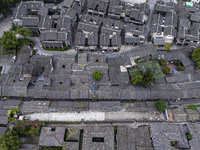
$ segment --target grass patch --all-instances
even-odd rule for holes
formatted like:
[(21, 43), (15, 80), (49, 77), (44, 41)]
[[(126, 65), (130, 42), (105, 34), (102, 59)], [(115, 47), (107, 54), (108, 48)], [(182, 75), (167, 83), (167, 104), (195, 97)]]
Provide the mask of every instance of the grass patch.
[(192, 104), (190, 105), (189, 106), (188, 104), (187, 109), (196, 110), (197, 110), (197, 107), (200, 107), (200, 104), (196, 105)]
[(152, 71), (154, 75), (153, 75), (155, 79), (160, 78), (165, 76), (165, 75), (162, 71), (162, 69), (158, 62), (155, 60), (153, 61), (148, 61), (139, 63), (138, 66), (139, 70), (143, 72), (143, 75), (147, 70), (151, 70)]
[(132, 79), (132, 77), (136, 77), (138, 75), (143, 75), (143, 73), (137, 68), (133, 68), (128, 70), (130, 78), (131, 77)]

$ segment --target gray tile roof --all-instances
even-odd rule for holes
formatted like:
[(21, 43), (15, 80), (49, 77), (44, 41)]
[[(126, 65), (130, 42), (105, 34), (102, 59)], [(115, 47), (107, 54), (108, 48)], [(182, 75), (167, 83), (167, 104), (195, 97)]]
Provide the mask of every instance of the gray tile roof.
[(76, 39), (75, 37), (76, 41), (75, 39), (75, 44), (79, 46), (84, 46), (85, 44), (85, 37), (86, 35), (84, 33), (80, 32), (79, 31), (76, 35)]
[[(152, 124), (151, 127), (152, 137), (154, 148), (155, 150), (166, 149), (172, 149), (171, 142), (172, 141), (177, 141), (178, 143), (178, 147), (181, 148), (186, 148), (186, 149), (190, 147), (188, 143), (188, 141), (186, 137), (186, 133), (188, 132), (188, 129), (186, 125), (172, 124), (162, 123), (160, 124)], [(164, 141), (166, 142), (161, 142)]]
[(65, 128), (63, 127), (55, 127), (55, 131), (51, 131), (51, 129), (54, 127), (50, 128), (52, 127), (43, 127), (41, 130), (41, 132), (39, 140), (39, 145), (42, 146), (62, 146), (63, 142), (64, 142)]
[(80, 31), (84, 31), (97, 33), (99, 30), (99, 26), (97, 25), (93, 25), (82, 22), (81, 21), (78, 25), (78, 30)]
[[(86, 127), (84, 128), (83, 139), (83, 143), (82, 148), (83, 150), (96, 149), (100, 148), (103, 149), (114, 149), (114, 131), (113, 127)], [(93, 137), (102, 137), (104, 138), (104, 142), (94, 142), (92, 141)]]
[(24, 16), (23, 21), (22, 25), (24, 26), (31, 27), (37, 27), (39, 23), (39, 17), (25, 17)]

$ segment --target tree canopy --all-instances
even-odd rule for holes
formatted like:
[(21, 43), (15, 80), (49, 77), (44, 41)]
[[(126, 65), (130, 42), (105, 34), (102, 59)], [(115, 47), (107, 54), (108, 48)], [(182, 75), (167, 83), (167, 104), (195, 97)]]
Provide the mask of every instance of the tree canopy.
[(142, 82), (143, 76), (142, 75), (138, 75), (138, 76), (131, 78), (130, 82), (134, 85), (140, 84)]
[(93, 74), (93, 76), (94, 80), (98, 80), (97, 81), (101, 80), (103, 74), (101, 73), (103, 72), (97, 71), (96, 70)]
[(17, 33), (26, 37), (27, 36), (32, 36), (32, 31), (29, 29), (25, 27), (19, 27), (21, 28), (16, 28), (16, 33)]
[(0, 0), (0, 15), (1, 13), (5, 14), (8, 9), (14, 6), (22, 0)]
[(145, 87), (149, 85), (149, 84), (154, 82), (153, 72), (149, 70), (148, 70), (144, 73), (143, 78), (141, 84), (142, 86), (146, 86)]
[(166, 66), (167, 65), (167, 61), (164, 59), (159, 59), (159, 62), (161, 66)]
[(18, 45), (18, 39), (17, 39), (15, 34), (12, 32), (8, 31), (4, 31), (3, 37), (0, 39), (0, 42), (3, 47), (3, 49), (7, 51), (12, 50), (16, 50), (16, 49)]
[(163, 72), (167, 75), (171, 73), (171, 68), (170, 68), (167, 66), (166, 65), (163, 69)]
[(172, 44), (168, 43), (163, 46), (165, 46), (165, 50), (168, 51), (172, 50), (171, 49), (171, 45)]
[(199, 47), (195, 49), (192, 54), (192, 59), (197, 62), (200, 61), (200, 47)]
[(0, 149), (3, 150), (16, 150), (20, 148), (20, 140), (19, 135), (17, 135), (14, 131), (10, 130), (12, 131), (9, 131), (5, 134), (0, 137)]
[(159, 112), (163, 112), (167, 109), (166, 105), (166, 102), (163, 100), (157, 100), (159, 101), (155, 102), (155, 106)]

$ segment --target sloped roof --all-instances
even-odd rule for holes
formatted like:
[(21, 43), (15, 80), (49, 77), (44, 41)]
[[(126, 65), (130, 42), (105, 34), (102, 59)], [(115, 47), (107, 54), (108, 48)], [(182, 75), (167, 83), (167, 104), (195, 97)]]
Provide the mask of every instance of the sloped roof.
[(40, 137), (39, 140), (39, 145), (42, 146), (62, 146), (63, 142), (64, 142), (65, 128), (61, 127), (55, 127), (55, 131), (51, 131), (51, 127), (43, 127), (41, 131)]

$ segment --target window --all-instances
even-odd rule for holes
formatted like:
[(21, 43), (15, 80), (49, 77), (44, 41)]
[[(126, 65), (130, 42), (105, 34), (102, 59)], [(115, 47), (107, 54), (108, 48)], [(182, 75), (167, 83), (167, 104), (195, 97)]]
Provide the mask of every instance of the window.
[(60, 82), (60, 84), (63, 84), (63, 82)]
[(65, 68), (65, 65), (62, 65), (62, 68)]
[(104, 138), (102, 137), (93, 137), (92, 140), (92, 142), (104, 142)]

